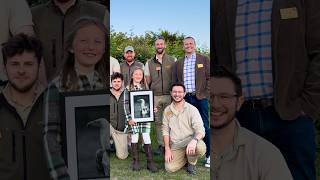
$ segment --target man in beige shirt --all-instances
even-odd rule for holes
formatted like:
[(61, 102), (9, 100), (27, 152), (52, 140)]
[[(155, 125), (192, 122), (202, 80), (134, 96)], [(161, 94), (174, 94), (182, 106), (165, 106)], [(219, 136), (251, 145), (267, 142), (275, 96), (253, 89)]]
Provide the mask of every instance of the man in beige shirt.
[(240, 109), (244, 99), (242, 95), (241, 80), (236, 76), (228, 71), (224, 68), (216, 65), (213, 70), (213, 76), (210, 80), (210, 102), (211, 110), (210, 114), (212, 131), (211, 138), (212, 150), (211, 154), (213, 163), (211, 167), (211, 177), (216, 180), (249, 180), (273, 180), (278, 179), (285, 180), (289, 180), (293, 179), (285, 161), (281, 153), (274, 145), (262, 138), (246, 129), (240, 126), (239, 122), (235, 118), (236, 111)]
[(165, 150), (165, 167), (166, 171), (170, 172), (174, 172), (179, 170), (188, 162), (187, 172), (191, 174), (195, 174), (196, 172), (195, 166), (197, 162), (198, 157), (203, 156), (206, 151), (206, 145), (202, 140), (205, 134), (205, 130), (203, 124), (199, 111), (193, 106), (185, 101), (184, 97), (186, 93), (184, 84), (176, 83), (171, 86), (171, 94), (173, 101), (170, 105), (165, 108), (163, 118), (163, 123), (162, 128)]

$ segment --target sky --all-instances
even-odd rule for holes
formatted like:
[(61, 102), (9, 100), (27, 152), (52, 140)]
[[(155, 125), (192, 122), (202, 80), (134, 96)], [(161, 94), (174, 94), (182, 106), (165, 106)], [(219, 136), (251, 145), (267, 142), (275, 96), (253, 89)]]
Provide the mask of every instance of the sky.
[(210, 49), (210, 0), (110, 0), (110, 20), (111, 28), (117, 32), (125, 32), (129, 34), (142, 35), (148, 31), (158, 32), (161, 30), (167, 30), (170, 32), (178, 32), (179, 34), (183, 34), (187, 36), (191, 36), (195, 38), (198, 47), (203, 48)]

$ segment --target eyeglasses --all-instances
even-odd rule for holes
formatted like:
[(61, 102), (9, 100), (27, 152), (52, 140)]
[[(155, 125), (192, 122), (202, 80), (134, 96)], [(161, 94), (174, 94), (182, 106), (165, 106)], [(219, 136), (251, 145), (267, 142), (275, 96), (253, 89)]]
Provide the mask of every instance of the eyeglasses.
[(234, 98), (239, 96), (236, 94), (212, 94), (210, 97), (210, 99), (213, 103), (214, 98), (216, 98), (220, 101), (219, 102), (224, 104), (231, 103), (234, 99)]
[(174, 93), (178, 94), (182, 94), (186, 92), (183, 91), (172, 91), (173, 95)]

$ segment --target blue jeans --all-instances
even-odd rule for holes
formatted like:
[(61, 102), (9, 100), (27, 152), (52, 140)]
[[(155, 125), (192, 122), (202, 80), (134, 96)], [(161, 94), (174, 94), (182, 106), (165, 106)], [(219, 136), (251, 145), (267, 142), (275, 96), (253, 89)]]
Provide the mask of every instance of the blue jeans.
[(297, 118), (293, 120), (284, 120), (280, 118), (273, 105), (269, 107), (264, 109), (256, 108), (250, 108), (242, 107), (237, 114), (237, 118), (242, 126), (250, 130), (263, 137), (276, 146), (281, 152), (285, 159), (293, 177), (296, 180), (315, 180), (316, 178), (315, 166), (316, 156), (315, 129), (314, 123), (311, 118), (302, 115)]
[(197, 108), (200, 114), (204, 125), (205, 131), (205, 135), (204, 139), (203, 139), (205, 143), (207, 148), (206, 153), (206, 157), (209, 157), (210, 155), (210, 129), (208, 117), (208, 99), (202, 99), (200, 100), (195, 97), (197, 96), (186, 96), (185, 98), (186, 102), (190, 103), (191, 104)]

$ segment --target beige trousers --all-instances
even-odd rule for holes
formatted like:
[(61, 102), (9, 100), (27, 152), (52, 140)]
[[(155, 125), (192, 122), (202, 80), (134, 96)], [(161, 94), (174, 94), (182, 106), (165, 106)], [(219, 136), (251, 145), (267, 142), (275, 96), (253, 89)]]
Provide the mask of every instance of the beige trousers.
[(127, 158), (129, 153), (128, 152), (128, 145), (127, 138), (128, 134), (125, 133), (120, 131), (115, 130), (110, 124), (110, 134), (114, 142), (116, 150), (116, 156), (120, 159), (125, 159)]
[(186, 155), (186, 147), (181, 149), (176, 150), (172, 150), (173, 160), (170, 162), (165, 162), (165, 167), (166, 171), (171, 172), (175, 172), (182, 168), (187, 162), (193, 165), (196, 165), (198, 158), (204, 155), (206, 151), (206, 147), (205, 143), (201, 140), (197, 143), (196, 150), (196, 154), (194, 155)]
[(159, 145), (164, 146), (163, 140), (162, 127), (162, 122), (164, 109), (169, 105), (170, 105), (171, 101), (171, 96), (169, 95), (163, 95), (161, 96), (155, 96), (154, 99), (154, 103), (158, 110), (156, 114), (155, 112), (155, 121), (157, 137), (157, 141)]

